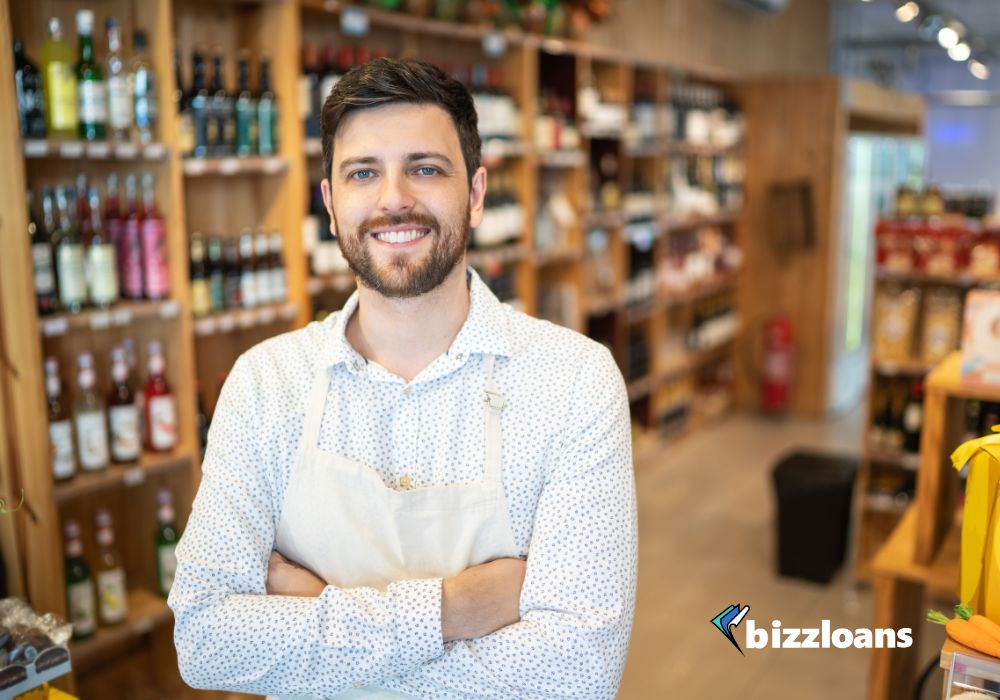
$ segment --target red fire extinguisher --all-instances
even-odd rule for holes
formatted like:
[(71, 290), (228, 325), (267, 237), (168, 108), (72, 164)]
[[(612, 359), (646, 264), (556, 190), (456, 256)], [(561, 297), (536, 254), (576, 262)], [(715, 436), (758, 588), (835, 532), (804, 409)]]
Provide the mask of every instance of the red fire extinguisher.
[(789, 406), (792, 380), (794, 368), (794, 333), (792, 321), (787, 314), (779, 314), (766, 322), (763, 327), (763, 346), (761, 358), (761, 406), (766, 413), (776, 413), (788, 411)]

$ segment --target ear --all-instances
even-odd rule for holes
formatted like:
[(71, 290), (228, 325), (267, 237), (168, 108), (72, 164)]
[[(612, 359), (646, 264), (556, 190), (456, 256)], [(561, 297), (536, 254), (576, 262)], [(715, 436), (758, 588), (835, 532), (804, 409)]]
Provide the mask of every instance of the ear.
[(487, 171), (485, 167), (480, 166), (473, 176), (470, 188), (469, 200), (470, 222), (469, 220), (470, 227), (474, 228), (480, 225), (483, 219), (485, 195), (487, 187)]
[(336, 224), (336, 220), (333, 213), (332, 198), (332, 192), (329, 179), (325, 178), (321, 182), (321, 189), (324, 205), (330, 218), (330, 230), (334, 237), (337, 237)]

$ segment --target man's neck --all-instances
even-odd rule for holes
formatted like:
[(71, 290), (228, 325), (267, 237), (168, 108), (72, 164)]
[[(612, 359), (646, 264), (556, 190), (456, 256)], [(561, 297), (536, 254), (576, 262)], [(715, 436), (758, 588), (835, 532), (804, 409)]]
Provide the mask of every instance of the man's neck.
[(369, 288), (359, 285), (359, 298), (356, 310), (349, 320), (345, 331), (348, 341), (359, 353), (409, 382), (426, 367), (449, 348), (467, 318), (470, 305), (470, 292), (466, 282), (466, 270), (464, 262), (457, 266), (437, 288), (419, 297), (404, 299), (388, 298)]

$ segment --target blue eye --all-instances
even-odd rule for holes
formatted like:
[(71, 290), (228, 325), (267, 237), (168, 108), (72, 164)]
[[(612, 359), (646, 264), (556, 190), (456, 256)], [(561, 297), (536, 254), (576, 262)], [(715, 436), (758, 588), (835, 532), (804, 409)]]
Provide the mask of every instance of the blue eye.
[(364, 169), (356, 171), (351, 174), (351, 179), (362, 180), (366, 180), (371, 178), (374, 174), (373, 170), (368, 169)]
[(421, 175), (433, 175), (438, 174), (439, 170), (432, 166), (424, 166), (417, 168), (416, 172)]

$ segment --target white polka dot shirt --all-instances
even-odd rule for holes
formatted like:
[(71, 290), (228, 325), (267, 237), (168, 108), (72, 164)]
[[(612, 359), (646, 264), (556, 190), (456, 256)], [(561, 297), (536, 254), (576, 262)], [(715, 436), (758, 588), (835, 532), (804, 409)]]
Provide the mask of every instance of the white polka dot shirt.
[[(280, 695), (331, 696), (360, 685), (372, 685), (423, 698), (613, 698), (621, 679), (633, 615), (637, 566), (637, 532), (628, 400), (622, 377), (608, 349), (576, 332), (530, 317), (501, 303), (470, 268), (470, 312), (452, 345), (409, 383), (362, 356), (346, 340), (345, 327), (358, 302), (357, 292), (328, 319), (265, 341), (239, 357), (221, 393), (212, 424), (200, 487), (177, 553), (178, 566), (169, 604), (176, 616), (175, 639), (182, 676), (195, 687)], [(372, 465), (391, 489), (406, 474), (415, 486), (482, 480), (485, 466), (485, 434), (481, 417), (486, 354), (496, 354), (495, 381), (507, 404), (502, 414), (502, 475), (515, 542), (528, 564), (520, 600), (521, 621), (480, 639), (443, 644), (440, 619), (441, 579), (398, 581), (384, 589), (327, 587), (317, 598), (265, 595), (267, 565), (301, 433), (307, 395), (315, 371), (330, 367), (332, 400), (326, 402), (319, 447)]]

